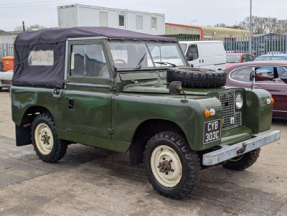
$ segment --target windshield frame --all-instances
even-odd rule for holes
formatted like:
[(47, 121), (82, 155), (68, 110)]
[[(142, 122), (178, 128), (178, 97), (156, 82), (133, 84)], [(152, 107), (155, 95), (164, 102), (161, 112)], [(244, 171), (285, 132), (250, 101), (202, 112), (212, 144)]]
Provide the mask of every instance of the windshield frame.
[[(123, 40), (125, 41), (117, 40), (107, 40), (106, 44), (107, 48), (110, 58), (112, 66), (117, 69), (117, 71), (121, 72), (122, 71), (139, 71), (158, 70), (167, 69), (174, 66), (168, 64), (166, 65), (156, 65), (153, 58), (149, 47), (148, 44), (168, 44), (175, 45), (177, 49), (183, 63), (183, 65), (177, 65), (177, 67), (189, 67), (183, 52), (178, 42), (173, 42), (153, 41), (143, 41)], [(136, 43), (143, 44), (146, 48), (147, 50), (146, 57), (149, 56), (153, 66), (147, 67), (136, 68), (136, 64), (134, 68), (117, 68), (115, 65), (113, 55), (110, 48), (110, 43), (114, 43), (112, 42), (123, 43)]]

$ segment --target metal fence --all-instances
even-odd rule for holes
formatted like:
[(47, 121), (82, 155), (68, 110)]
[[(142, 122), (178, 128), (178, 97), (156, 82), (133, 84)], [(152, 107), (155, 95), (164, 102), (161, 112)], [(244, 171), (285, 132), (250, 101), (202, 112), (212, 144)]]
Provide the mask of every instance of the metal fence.
[[(252, 53), (257, 57), (261, 55), (268, 54), (272, 54), (287, 53), (287, 35), (275, 35), (277, 36), (272, 36), (252, 37)], [(219, 41), (223, 41), (224, 46), (227, 53), (249, 53), (249, 41), (248, 37), (233, 37), (231, 38), (204, 38), (204, 41), (214, 40)], [(3, 57), (8, 56), (14, 56), (14, 45), (11, 43), (2, 43), (0, 46), (0, 62)], [(193, 38), (178, 38), (179, 41), (200, 41), (200, 39), (195, 37)]]
[(8, 56), (14, 56), (14, 47), (13, 43), (3, 43), (1, 44), (0, 45), (0, 61), (2, 61), (2, 58)]
[[(287, 35), (278, 35), (274, 37), (269, 36), (255, 37), (252, 38), (252, 54), (253, 54), (257, 57), (261, 55), (268, 54), (274, 54), (287, 53)], [(227, 53), (248, 53), (249, 51), (249, 41), (248, 37), (236, 37), (232, 38), (205, 38), (204, 41), (214, 40), (219, 41), (223, 41), (224, 46)], [(186, 39), (180, 39), (179, 37), (179, 41), (187, 41)], [(192, 40), (192, 39), (188, 41), (198, 41), (200, 40), (198, 39)]]

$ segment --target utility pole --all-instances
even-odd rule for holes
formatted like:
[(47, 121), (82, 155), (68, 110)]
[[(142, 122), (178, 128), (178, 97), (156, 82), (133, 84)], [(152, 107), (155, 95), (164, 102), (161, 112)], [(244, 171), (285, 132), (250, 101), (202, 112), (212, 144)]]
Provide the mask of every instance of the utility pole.
[(25, 24), (23, 20), (22, 22), (23, 28), (23, 32), (25, 32)]
[(252, 53), (252, 0), (250, 0), (250, 24), (249, 28), (250, 32), (249, 39), (249, 53), (252, 54), (251, 51)]

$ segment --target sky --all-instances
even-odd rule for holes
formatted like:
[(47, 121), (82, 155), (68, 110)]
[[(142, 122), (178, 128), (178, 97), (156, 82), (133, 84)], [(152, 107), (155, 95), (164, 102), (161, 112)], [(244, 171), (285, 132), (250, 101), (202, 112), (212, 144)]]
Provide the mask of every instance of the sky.
[[(218, 23), (225, 23), (230, 26), (237, 24), (250, 14), (250, 0), (166, 0), (164, 1), (146, 0), (77, 0), (0, 0), (0, 9), (1, 13), (0, 24), (0, 30), (13, 31), (16, 26), (21, 26), (24, 19), (26, 26), (37, 24), (47, 27), (58, 27), (57, 14), (57, 6), (64, 5), (75, 4), (75, 3), (98, 6), (133, 10), (165, 14), (166, 22), (173, 23), (191, 25), (200, 25), (205, 26), (209, 25), (213, 26)], [(287, 20), (287, 15), (286, 11), (287, 7), (287, 0), (253, 0), (253, 15), (259, 16), (274, 17)]]

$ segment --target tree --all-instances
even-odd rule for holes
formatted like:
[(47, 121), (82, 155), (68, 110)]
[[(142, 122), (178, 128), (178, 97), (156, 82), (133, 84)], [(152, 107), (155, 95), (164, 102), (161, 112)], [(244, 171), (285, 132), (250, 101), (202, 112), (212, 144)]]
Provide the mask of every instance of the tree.
[(228, 26), (224, 23), (219, 23), (214, 26), (215, 27), (226, 27)]
[(38, 29), (36, 30), (40, 29), (43, 29), (47, 27), (41, 26), (38, 24), (34, 24), (36, 25), (29, 25), (31, 26), (26, 29), (29, 30), (33, 30)]
[[(26, 31), (28, 31), (42, 29), (47, 28), (44, 26), (42, 26), (38, 24), (34, 24), (36, 25), (31, 25), (28, 27), (26, 27)], [(22, 26), (18, 26), (14, 28), (14, 31), (23, 31), (23, 27)]]
[[(272, 33), (284, 34), (287, 33), (287, 20), (278, 20), (277, 18), (267, 17), (263, 17), (253, 16), (252, 19), (252, 30), (253, 34), (257, 34)], [(245, 30), (249, 30), (249, 22), (250, 18), (248, 17), (247, 16), (244, 20), (239, 23), (240, 28)]]
[(14, 31), (23, 31), (23, 27), (22, 26), (18, 26), (14, 28)]

